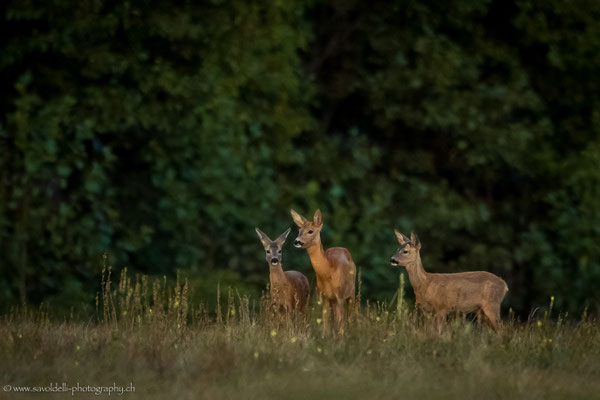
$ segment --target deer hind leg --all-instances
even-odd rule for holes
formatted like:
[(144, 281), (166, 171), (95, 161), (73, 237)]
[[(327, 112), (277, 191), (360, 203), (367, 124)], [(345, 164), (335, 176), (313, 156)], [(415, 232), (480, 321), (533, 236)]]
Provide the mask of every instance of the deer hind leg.
[(308, 307), (308, 303), (307, 298), (300, 298), (298, 304), (298, 308), (301, 313), (305, 315), (307, 314)]
[(306, 293), (301, 293), (297, 292), (296, 294), (297, 304), (297, 308), (301, 313), (306, 314), (307, 310), (308, 296)]

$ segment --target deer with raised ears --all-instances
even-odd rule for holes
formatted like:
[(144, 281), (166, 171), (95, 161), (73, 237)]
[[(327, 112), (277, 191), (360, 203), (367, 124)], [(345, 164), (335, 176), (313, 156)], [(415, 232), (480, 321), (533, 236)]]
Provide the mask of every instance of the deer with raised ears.
[[(344, 307), (354, 301), (356, 268), (350, 253), (346, 248), (338, 247), (332, 247), (325, 251), (321, 242), (320, 233), (323, 227), (322, 215), (320, 210), (316, 210), (313, 217), (313, 222), (309, 221), (292, 209), (291, 214), (294, 221), (299, 228), (299, 233), (293, 244), (298, 248), (305, 248), (308, 253), (311, 263), (316, 273), (318, 290), (322, 301), (328, 302), (331, 310), (335, 317), (339, 331), (343, 334), (343, 327)], [(324, 329), (325, 331), (327, 318), (324, 318)]]
[(416, 235), (412, 232), (410, 239), (395, 229), (395, 234), (401, 247), (397, 251), (390, 261), (393, 266), (405, 266), (416, 297), (416, 304), (421, 307), (423, 311), (433, 313), (436, 317), (438, 325), (438, 331), (440, 332), (448, 314), (453, 312), (466, 313), (476, 312), (479, 322), (486, 321), (496, 332), (501, 328), (500, 313), (500, 305), (508, 289), (507, 285), (504, 280), (493, 274), (485, 271), (479, 271), (456, 273), (429, 273), (424, 270), (420, 256), (421, 243)]
[(258, 228), (254, 228), (265, 250), (266, 256), (266, 260), (270, 269), (270, 292), (272, 301), (278, 308), (289, 316), (289, 312), (295, 309), (305, 311), (309, 296), (310, 290), (308, 280), (305, 275), (297, 271), (284, 271), (282, 267), (282, 248), (292, 228), (289, 228), (275, 240), (272, 240)]

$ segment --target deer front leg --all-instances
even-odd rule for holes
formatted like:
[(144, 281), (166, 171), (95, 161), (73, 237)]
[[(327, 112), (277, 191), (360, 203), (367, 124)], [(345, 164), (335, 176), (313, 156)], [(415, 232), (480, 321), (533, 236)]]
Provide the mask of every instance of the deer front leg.
[(444, 327), (446, 320), (447, 316), (447, 312), (445, 311), (439, 311), (435, 314), (435, 318), (437, 326), (438, 334), (441, 335), (443, 327)]
[(328, 325), (328, 315), (329, 301), (321, 294), (319, 294), (319, 302), (321, 305), (321, 311), (322, 333), (322, 337), (325, 337), (327, 331)]
[(477, 321), (480, 326), (487, 322), (485, 320), (485, 315), (482, 310), (483, 309), (479, 308), (476, 313)]
[(338, 299), (335, 304), (335, 309), (336, 325), (338, 329), (338, 332), (343, 335), (344, 333), (344, 302)]
[(284, 317), (283, 320), (285, 321), (285, 325), (289, 328), (291, 325), (291, 316), (292, 312), (291, 311), (291, 307), (289, 303), (286, 303), (282, 308), (282, 312)]
[(487, 304), (482, 307), (482, 311), (485, 315), (487, 319), (489, 326), (498, 334), (501, 330), (500, 309), (500, 304), (491, 304), (487, 305)]
[(323, 321), (323, 337), (331, 330), (331, 324), (336, 325), (336, 320), (335, 316), (336, 312), (335, 299), (326, 299), (323, 303), (323, 313), (322, 317)]

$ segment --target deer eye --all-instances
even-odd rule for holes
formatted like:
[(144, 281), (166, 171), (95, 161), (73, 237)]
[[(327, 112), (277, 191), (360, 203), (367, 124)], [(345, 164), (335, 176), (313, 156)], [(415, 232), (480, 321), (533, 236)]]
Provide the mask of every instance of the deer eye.
[(270, 254), (270, 250), (267, 250), (266, 253), (269, 254)]
[(279, 250), (278, 253), (281, 254), (281, 250)]
[(404, 250), (403, 253), (406, 254), (410, 252), (408, 250)]
[(308, 234), (312, 234), (313, 232), (313, 230), (309, 230), (308, 233)]

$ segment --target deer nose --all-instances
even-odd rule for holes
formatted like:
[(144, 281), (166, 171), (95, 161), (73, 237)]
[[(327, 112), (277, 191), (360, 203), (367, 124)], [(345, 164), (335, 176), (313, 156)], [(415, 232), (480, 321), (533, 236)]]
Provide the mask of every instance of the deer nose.
[(295, 245), (300, 245), (302, 244), (300, 240), (298, 239), (297, 238), (294, 242)]
[(393, 257), (390, 258), (390, 263), (392, 264), (396, 264), (399, 262)]
[(275, 264), (274, 265), (279, 263), (279, 262), (278, 258), (272, 258), (271, 260), (271, 264)]

